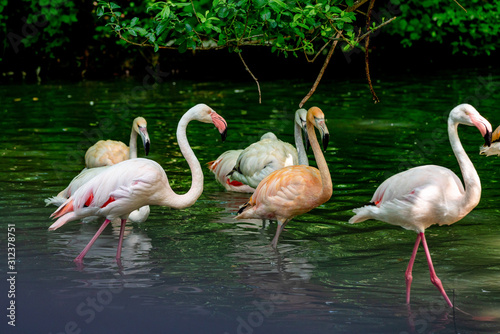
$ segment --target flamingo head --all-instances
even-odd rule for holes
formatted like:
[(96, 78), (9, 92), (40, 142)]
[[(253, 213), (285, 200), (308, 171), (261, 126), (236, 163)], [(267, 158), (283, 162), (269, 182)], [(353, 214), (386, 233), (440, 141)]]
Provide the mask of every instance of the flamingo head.
[(490, 146), (492, 141), (492, 127), (488, 120), (487, 120), (482, 116), (479, 113), (474, 107), (468, 104), (461, 104), (454, 108), (450, 113), (450, 120), (464, 125), (475, 126), (479, 130), (485, 141), (485, 146)]
[(199, 104), (192, 108), (195, 112), (194, 118), (199, 121), (205, 123), (211, 123), (215, 125), (221, 135), (223, 141), (225, 141), (227, 134), (227, 123), (223, 117), (216, 113), (213, 109), (208, 106), (204, 104)]
[(142, 117), (138, 117), (134, 119), (133, 123), (133, 127), (134, 131), (140, 135), (142, 140), (145, 153), (146, 157), (148, 155), (150, 148), (150, 139), (147, 130), (147, 121)]
[(316, 127), (319, 131), (321, 135), (324, 152), (327, 149), (329, 141), (329, 132), (325, 122), (325, 119), (324, 114), (320, 108), (316, 107), (312, 107), (308, 110), (307, 117), (307, 122), (310, 123)]

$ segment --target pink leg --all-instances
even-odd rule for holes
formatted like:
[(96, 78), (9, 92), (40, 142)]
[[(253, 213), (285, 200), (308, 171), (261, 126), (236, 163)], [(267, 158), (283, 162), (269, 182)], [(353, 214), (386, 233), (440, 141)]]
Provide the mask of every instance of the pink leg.
[(271, 245), (273, 248), (277, 248), (277, 245), (279, 237), (285, 226), (288, 222), (288, 220), (286, 220), (282, 221), (278, 219), (277, 222), (278, 224), (275, 236), (273, 239), (271, 243)]
[(118, 261), (121, 257), (121, 254), (122, 244), (124, 232), (126, 221), (126, 219), (121, 219), (121, 226), (119, 238), (118, 248), (116, 258)]
[(82, 262), (83, 259), (86, 254), (90, 249), (99, 236), (106, 227), (109, 224), (110, 220), (106, 219), (94, 236), (83, 250), (74, 260), (74, 262), (78, 262), (78, 263)]
[(416, 256), (418, 249), (420, 243), (422, 238), (420, 234), (418, 234), (410, 260), (405, 274), (406, 284), (406, 303), (409, 304), (410, 302), (410, 294), (412, 279), (412, 270)]
[(442, 285), (441, 281), (437, 276), (434, 269), (432, 262), (431, 257), (426, 241), (424, 233), (420, 233), (420, 234), (422, 238), (422, 243), (426, 254), (427, 260), (429, 266), (430, 276), (431, 281), (438, 289), (439, 290), (449, 306), (449, 307), (453, 307), (453, 305), (447, 295)]

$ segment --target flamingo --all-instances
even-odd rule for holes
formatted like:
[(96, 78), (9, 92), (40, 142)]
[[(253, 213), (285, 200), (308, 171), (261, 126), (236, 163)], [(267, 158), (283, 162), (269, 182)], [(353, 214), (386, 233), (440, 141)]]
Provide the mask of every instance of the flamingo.
[(498, 126), (492, 134), (492, 141), (491, 146), (483, 145), (480, 149), (480, 154), (483, 155), (489, 156), (494, 155), (500, 155), (500, 126)]
[(270, 246), (276, 248), (280, 234), (288, 222), (295, 217), (313, 209), (329, 200), (332, 194), (332, 183), (330, 173), (325, 159), (321, 151), (315, 132), (314, 127), (318, 129), (322, 136), (324, 150), (328, 146), (329, 134), (323, 112), (317, 107), (313, 107), (308, 110), (306, 121), (307, 134), (319, 169), (304, 165), (297, 165), (281, 168), (271, 173), (261, 181), (247, 203), (242, 206), (238, 212), (236, 219), (250, 219), (275, 220), (279, 223), (275, 235)]
[(146, 156), (148, 155), (150, 147), (150, 141), (147, 129), (147, 121), (142, 117), (136, 117), (132, 124), (132, 129), (130, 137), (129, 148), (123, 142), (110, 140), (100, 140), (88, 149), (85, 155), (85, 163), (87, 168), (92, 168), (112, 165), (128, 159), (132, 159), (137, 158), (137, 135), (139, 134), (142, 140)]
[(302, 138), (302, 129), (305, 129), (307, 111), (304, 109), (298, 109), (295, 114), (294, 131), (296, 149), (291, 145), (280, 140), (271, 132), (264, 134), (258, 142), (252, 144), (243, 150), (234, 150), (226, 151), (214, 161), (209, 163), (209, 169), (216, 175), (216, 180), (224, 186), (228, 191), (245, 192), (253, 193), (255, 189), (261, 180), (275, 170), (288, 166), (300, 164), (308, 165), (308, 161)]
[(131, 212), (145, 205), (159, 205), (180, 209), (188, 207), (194, 204), (203, 191), (203, 172), (200, 164), (191, 148), (187, 139), (186, 130), (189, 122), (193, 120), (216, 125), (224, 141), (227, 131), (227, 122), (211, 108), (204, 104), (198, 104), (187, 111), (178, 123), (177, 132), (177, 139), (181, 152), (187, 161), (192, 173), (192, 183), (188, 192), (182, 195), (178, 195), (171, 189), (166, 173), (160, 165), (152, 160), (140, 158), (127, 160), (109, 167), (76, 190), (51, 216), (59, 219), (48, 228), (54, 231), (68, 222), (91, 216), (105, 217), (105, 221), (94, 236), (80, 254), (75, 258), (75, 262), (80, 263), (95, 241), (110, 222), (116, 218), (121, 218), (121, 228), (116, 259), (120, 261), (123, 235), (127, 218)]
[(420, 242), (422, 242), (429, 268), (431, 281), (437, 288), (449, 306), (453, 306), (444, 289), (441, 281), (437, 276), (432, 263), (431, 257), (424, 233), (426, 229), (433, 224), (444, 225), (449, 225), (458, 221), (468, 214), (479, 203), (481, 192), (481, 186), (479, 177), (472, 163), (461, 144), (457, 131), (459, 124), (477, 127), (488, 146), (491, 142), (491, 124), (477, 112), (475, 108), (467, 104), (462, 104), (457, 106), (450, 112), (448, 120), (448, 133), (451, 146), (460, 167), (464, 181), (465, 188), (456, 174), (447, 168), (435, 165), (428, 165), (416, 167), (392, 176), (383, 182), (374, 193), (370, 204), (353, 210), (356, 215), (350, 218), (349, 223), (357, 223), (370, 219), (379, 220), (394, 225), (398, 225), (406, 229), (415, 231), (418, 235), (413, 250), (405, 275), (406, 281), (406, 303), (410, 304), (410, 291), (412, 279), (412, 268)]
[[(146, 155), (148, 155), (150, 146), (150, 141), (147, 129), (147, 121), (142, 117), (137, 117), (133, 121), (129, 144), (130, 148), (120, 141), (106, 140), (99, 141), (88, 149), (85, 156), (86, 167), (71, 181), (69, 185), (56, 196), (45, 199), (46, 206), (52, 204), (59, 206), (65, 202), (78, 188), (100, 173), (107, 167), (125, 160), (137, 158), (137, 135), (139, 134), (142, 139)], [(132, 222), (139, 223), (145, 222), (151, 212), (149, 206), (146, 206), (134, 211), (129, 215), (128, 220)], [(86, 222), (96, 219), (98, 217), (87, 217), (83, 220)]]

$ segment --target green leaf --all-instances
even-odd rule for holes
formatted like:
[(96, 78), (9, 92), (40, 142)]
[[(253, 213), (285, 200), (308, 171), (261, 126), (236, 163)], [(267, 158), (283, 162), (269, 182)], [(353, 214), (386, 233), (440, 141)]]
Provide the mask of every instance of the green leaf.
[(156, 30), (156, 35), (159, 36), (164, 32), (167, 27), (167, 22), (161, 22), (157, 25)]
[(140, 27), (134, 27), (133, 29), (142, 36), (144, 36), (148, 33), (147, 32), (144, 28)]
[(156, 37), (153, 33), (149, 33), (146, 37), (148, 37), (150, 42), (153, 43), (155, 43), (156, 39)]
[(130, 27), (133, 27), (138, 23), (139, 19), (138, 17), (135, 17), (131, 20)]
[(97, 8), (96, 14), (99, 18), (103, 16), (104, 15), (104, 11), (102, 7), (98, 7), (100, 8)]
[(110, 1), (109, 5), (111, 9), (121, 8), (120, 6), (115, 3), (111, 2)]
[(263, 21), (268, 21), (270, 19), (271, 15), (271, 13), (269, 9), (267, 8), (265, 8), (261, 11), (260, 16)]
[(135, 36), (137, 36), (137, 34), (135, 30), (131, 29), (128, 30), (128, 31), (130, 35)]

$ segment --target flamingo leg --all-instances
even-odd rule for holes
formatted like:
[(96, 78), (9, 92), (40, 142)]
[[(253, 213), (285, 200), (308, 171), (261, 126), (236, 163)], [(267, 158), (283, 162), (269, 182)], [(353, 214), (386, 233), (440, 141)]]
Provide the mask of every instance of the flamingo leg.
[(285, 226), (288, 222), (290, 220), (283, 220), (279, 219), (277, 220), (278, 224), (275, 236), (272, 241), (271, 244), (272, 247), (276, 249), (279, 237)]
[(453, 307), (453, 305), (447, 295), (444, 289), (441, 281), (437, 276), (433, 266), (431, 257), (427, 244), (424, 233), (420, 233), (419, 235), (420, 235), (422, 239), (422, 243), (425, 251), (429, 268), (431, 282), (436, 286), (441, 293), (444, 298), (449, 306), (449, 307)]
[(82, 251), (74, 260), (74, 262), (80, 263), (82, 262), (84, 257), (89, 250), (102, 232), (110, 222), (110, 220), (106, 219), (94, 236), (87, 245)]
[(406, 286), (406, 303), (409, 304), (410, 302), (410, 294), (412, 279), (413, 279), (412, 274), (412, 270), (416, 256), (418, 249), (420, 243), (422, 238), (420, 234), (418, 234), (409, 263), (405, 274)]
[(118, 247), (116, 257), (116, 258), (118, 261), (121, 257), (121, 252), (123, 239), (126, 222), (126, 219), (121, 219), (121, 225), (119, 239)]

